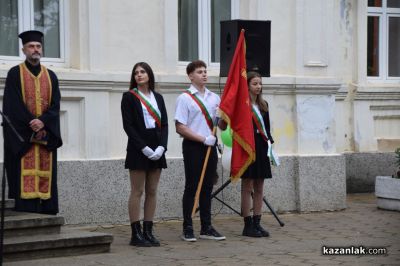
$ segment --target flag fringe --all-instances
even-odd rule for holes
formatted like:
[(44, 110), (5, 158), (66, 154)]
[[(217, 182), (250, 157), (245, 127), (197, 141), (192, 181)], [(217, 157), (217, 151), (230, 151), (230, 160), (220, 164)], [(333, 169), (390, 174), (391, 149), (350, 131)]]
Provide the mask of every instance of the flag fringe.
[[(255, 161), (255, 152), (253, 151), (251, 146), (246, 142), (243, 139), (239, 134), (232, 129), (233, 133), (233, 137), (236, 142), (247, 152), (249, 156), (245, 163), (244, 164), (236, 174), (230, 177), (233, 183), (237, 182), (242, 175), (247, 169), (249, 165)], [(222, 119), (226, 121), (228, 125), (232, 128), (231, 126), (231, 122), (230, 118), (224, 111), (220, 109), (220, 115)]]

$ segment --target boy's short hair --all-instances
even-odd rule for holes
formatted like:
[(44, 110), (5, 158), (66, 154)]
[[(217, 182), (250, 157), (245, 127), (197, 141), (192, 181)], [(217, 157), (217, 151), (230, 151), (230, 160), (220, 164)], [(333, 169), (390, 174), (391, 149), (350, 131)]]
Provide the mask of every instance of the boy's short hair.
[(188, 75), (194, 71), (198, 68), (202, 67), (207, 68), (207, 66), (205, 62), (201, 60), (196, 60), (194, 61), (193, 61), (187, 65), (186, 71), (187, 75)]

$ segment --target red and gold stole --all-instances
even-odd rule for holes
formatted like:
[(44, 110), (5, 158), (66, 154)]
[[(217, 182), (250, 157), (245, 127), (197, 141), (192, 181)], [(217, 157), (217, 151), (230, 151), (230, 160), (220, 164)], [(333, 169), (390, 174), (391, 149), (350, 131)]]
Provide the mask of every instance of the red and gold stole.
[[(50, 152), (42, 145), (34, 143), (26, 154), (21, 159), (21, 198), (26, 199), (40, 198), (41, 199), (47, 199), (51, 198), (52, 159), (52, 152)], [(43, 66), (41, 66), (41, 71), (37, 77), (32, 74), (24, 63), (19, 65), (23, 100), (29, 111), (36, 117), (38, 117), (48, 109), (51, 102), (51, 98), (52, 86), (50, 77), (47, 69)]]

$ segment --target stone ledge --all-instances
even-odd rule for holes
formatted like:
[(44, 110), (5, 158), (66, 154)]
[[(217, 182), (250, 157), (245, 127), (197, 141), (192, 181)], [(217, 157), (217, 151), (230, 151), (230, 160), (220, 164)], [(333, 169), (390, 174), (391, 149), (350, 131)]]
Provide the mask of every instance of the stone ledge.
[[(129, 177), (128, 170), (124, 169), (124, 160), (98, 160), (94, 161), (63, 161), (58, 163), (60, 215), (66, 218), (66, 224), (89, 224), (110, 223), (115, 224), (128, 222), (127, 202), (130, 191)], [(345, 187), (345, 170), (344, 155), (337, 155), (299, 156), (281, 156), (281, 166), (272, 168), (273, 178), (265, 181), (264, 194), (269, 203), (276, 212), (335, 210), (346, 208), (345, 201), (346, 192)], [(182, 198), (184, 187), (184, 171), (182, 158), (171, 159), (167, 160), (168, 168), (162, 171), (158, 192), (158, 199), (155, 219), (182, 218)], [(228, 186), (217, 196), (235, 209), (240, 211), (240, 182)], [(229, 214), (234, 213), (217, 201), (213, 200), (213, 213)], [(227, 181), (229, 175), (225, 170), (222, 174), (221, 164), (219, 164), (218, 174), (220, 178), (215, 189)], [(263, 211), (268, 213), (268, 208), (263, 204)]]
[(48, 215), (33, 213), (28, 213), (11, 211), (5, 218), (5, 229), (17, 229), (22, 228), (47, 226), (58, 225), (64, 225), (64, 218), (59, 216), (52, 215)]
[(400, 200), (391, 199), (383, 198), (378, 197), (377, 200), (377, 204), (378, 208), (387, 210), (400, 211)]
[(346, 192), (345, 159), (343, 155), (330, 155), (326, 156), (299, 156), (298, 159), (299, 163), (298, 186), (298, 211), (313, 211), (334, 210), (338, 210), (346, 208)]
[(28, 235), (51, 234), (55, 234), (60, 232), (60, 228), (64, 223), (64, 218), (59, 216), (39, 214), (35, 213), (28, 213), (20, 212), (10, 211), (6, 214), (4, 227), (5, 229), (5, 237), (17, 236)]
[(353, 152), (349, 153), (344, 153), (346, 164), (346, 173), (347, 193), (360, 193), (375, 192), (375, 182), (376, 176), (385, 175), (389, 176), (389, 175), (393, 174), (396, 167), (395, 162), (396, 162), (395, 153), (393, 152)]
[(110, 245), (113, 240), (113, 236), (110, 234), (67, 229), (68, 230), (62, 230), (61, 234), (36, 236), (23, 236), (8, 238), (4, 240), (4, 255), (5, 261), (25, 260), (35, 258), (67, 256), (107, 252), (110, 250)]
[(376, 177), (375, 190), (375, 195), (380, 198), (392, 199), (396, 199), (400, 201), (400, 179), (393, 178), (390, 176), (378, 176)]

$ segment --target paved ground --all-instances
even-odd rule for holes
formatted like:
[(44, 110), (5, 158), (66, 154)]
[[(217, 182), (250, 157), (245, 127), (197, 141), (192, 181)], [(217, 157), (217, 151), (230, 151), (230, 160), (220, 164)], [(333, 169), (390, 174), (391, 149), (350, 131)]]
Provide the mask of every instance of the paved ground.
[[(226, 235), (227, 240), (223, 241), (198, 240), (194, 243), (187, 243), (180, 240), (181, 226), (181, 221), (164, 221), (156, 224), (155, 231), (162, 243), (161, 247), (145, 248), (138, 248), (127, 245), (130, 237), (130, 227), (126, 225), (112, 226), (101, 226), (90, 229), (114, 234), (115, 238), (110, 253), (36, 260), (7, 263), (3, 265), (39, 265), (43, 266), (86, 265), (197, 265), (347, 265), (400, 265), (400, 212), (384, 211), (376, 208), (374, 194), (353, 194), (348, 196), (348, 208), (344, 211), (301, 214), (282, 214), (278, 216), (285, 222), (285, 227), (280, 227), (273, 216), (269, 214), (263, 216), (263, 223), (271, 233), (271, 238), (250, 238), (241, 236), (242, 220), (239, 216), (225, 216), (219, 215), (214, 218), (214, 225), (218, 230)], [(386, 249), (387, 255), (322, 255), (322, 246), (333, 247), (377, 247)], [(197, 221), (196, 229), (200, 228)]]

